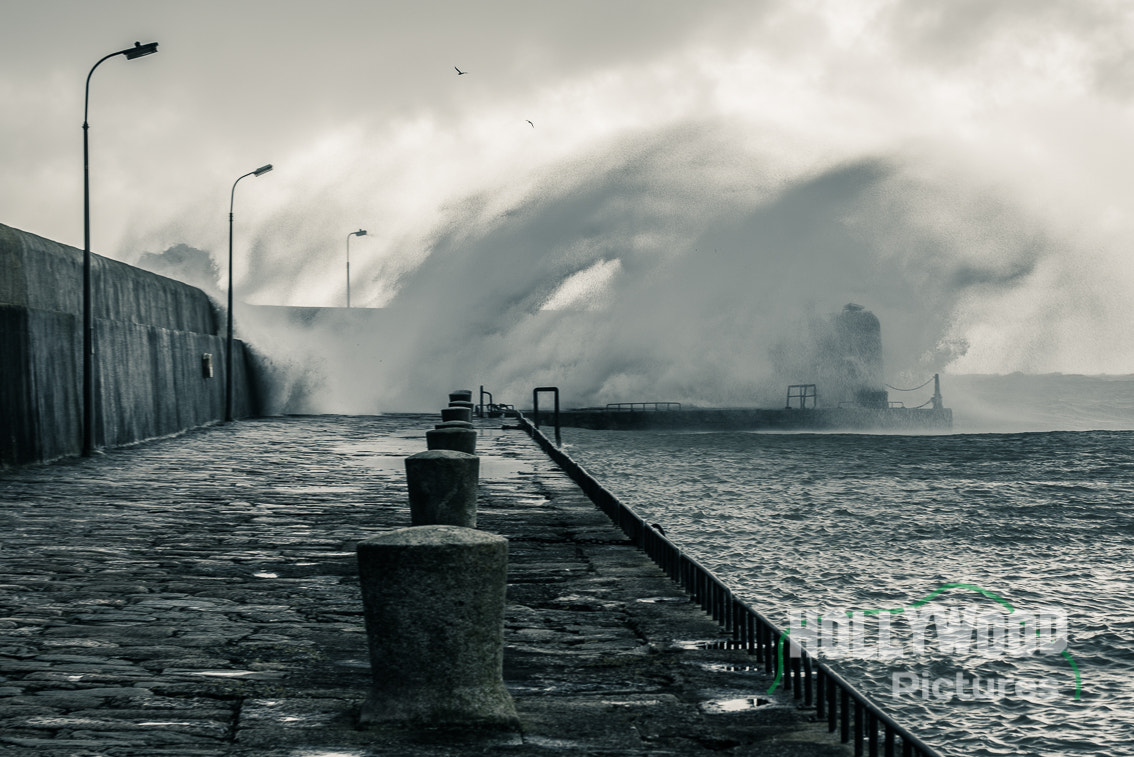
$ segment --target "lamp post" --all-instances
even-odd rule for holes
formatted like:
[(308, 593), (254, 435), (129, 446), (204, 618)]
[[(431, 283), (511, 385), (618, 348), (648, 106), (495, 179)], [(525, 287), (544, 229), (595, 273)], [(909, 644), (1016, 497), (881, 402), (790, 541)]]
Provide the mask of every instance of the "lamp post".
[(350, 299), (350, 265), (349, 258), (350, 240), (351, 236), (363, 236), (367, 235), (367, 231), (363, 229), (359, 229), (358, 231), (349, 233), (346, 239), (346, 283), (347, 307), (351, 308)]
[(103, 62), (112, 57), (123, 55), (129, 60), (157, 53), (158, 43), (153, 42), (143, 45), (136, 41), (134, 47), (115, 52), (101, 58), (91, 69), (86, 80), (84, 103), (83, 141), (84, 195), (84, 247), (83, 270), (83, 362), (82, 385), (83, 402), (82, 427), (82, 455), (88, 456), (94, 451), (94, 363), (92, 285), (92, 263), (90, 239), (90, 202), (88, 125), (90, 80), (95, 70)]
[(233, 376), (234, 372), (233, 353), (233, 213), (235, 192), (236, 186), (240, 180), (249, 176), (259, 176), (272, 170), (274, 166), (267, 164), (237, 178), (233, 184), (230, 196), (229, 231), (228, 279), (227, 336), (226, 340), (225, 385), (225, 421), (230, 423), (233, 419)]

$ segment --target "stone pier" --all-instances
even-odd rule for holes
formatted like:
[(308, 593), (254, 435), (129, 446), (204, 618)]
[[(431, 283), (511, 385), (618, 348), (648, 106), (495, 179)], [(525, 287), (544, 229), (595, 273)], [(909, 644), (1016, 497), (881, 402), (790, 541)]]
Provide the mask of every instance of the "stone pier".
[(422, 451), (436, 415), (374, 417), (277, 417), (238, 422), (85, 459), (0, 473), (0, 752), (7, 757), (438, 757), (484, 754), (553, 757), (567, 754), (804, 757), (850, 754), (781, 691), (767, 695), (771, 682), (743, 651), (727, 649), (716, 626), (613, 526), (522, 432), (500, 430), (499, 421), (478, 421), (481, 464), (478, 529), (508, 538), (508, 583), (504, 619), (503, 678), (521, 724), (519, 731), (419, 728), (359, 729), (357, 720), (372, 681), (355, 551), (358, 541), (407, 526), (408, 516), (404, 458)]

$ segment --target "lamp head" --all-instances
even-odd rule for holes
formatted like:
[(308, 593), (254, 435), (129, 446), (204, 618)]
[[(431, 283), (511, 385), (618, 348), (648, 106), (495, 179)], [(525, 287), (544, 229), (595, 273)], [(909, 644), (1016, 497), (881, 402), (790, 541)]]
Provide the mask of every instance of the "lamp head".
[(261, 175), (271, 171), (273, 168), (272, 164), (268, 164), (256, 169), (252, 174), (257, 177)]
[(134, 48), (123, 51), (124, 56), (129, 60), (154, 54), (158, 51), (158, 42), (153, 42), (143, 45), (139, 42), (135, 42)]
[(363, 236), (367, 235), (367, 231), (363, 229), (361, 229), (356, 232), (353, 233), (358, 236)]

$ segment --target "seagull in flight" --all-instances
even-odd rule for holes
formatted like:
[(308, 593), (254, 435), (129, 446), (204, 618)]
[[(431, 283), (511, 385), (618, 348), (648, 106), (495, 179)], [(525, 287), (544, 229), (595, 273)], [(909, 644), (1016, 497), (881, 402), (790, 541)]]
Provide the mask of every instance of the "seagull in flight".
[(461, 71), (458, 67), (454, 66), (455, 70), (457, 71), (458, 75), (464, 75), (468, 73), (468, 72)]
[(533, 123), (529, 120), (526, 121), (534, 128), (534, 123)]

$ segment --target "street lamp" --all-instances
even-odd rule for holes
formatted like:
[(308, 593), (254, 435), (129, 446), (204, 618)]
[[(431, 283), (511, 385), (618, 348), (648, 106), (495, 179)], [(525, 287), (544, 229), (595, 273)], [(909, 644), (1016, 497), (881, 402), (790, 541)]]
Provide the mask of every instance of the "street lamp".
[(359, 229), (358, 231), (349, 233), (346, 239), (347, 246), (346, 255), (346, 281), (347, 307), (351, 308), (350, 299), (350, 265), (349, 258), (350, 240), (351, 236), (363, 236), (367, 235), (367, 231), (363, 229)]
[(84, 184), (84, 248), (83, 271), (83, 389), (82, 454), (87, 457), (94, 451), (94, 382), (93, 378), (94, 362), (92, 288), (92, 263), (90, 239), (90, 207), (88, 125), (90, 80), (96, 68), (103, 62), (112, 57), (123, 55), (129, 60), (157, 53), (158, 43), (153, 42), (143, 45), (136, 41), (134, 47), (115, 52), (101, 58), (91, 69), (86, 80), (84, 105), (83, 140)]
[(230, 196), (229, 231), (228, 280), (228, 310), (227, 317), (225, 407), (225, 421), (230, 423), (233, 419), (233, 376), (234, 372), (233, 353), (233, 213), (235, 190), (240, 180), (249, 176), (260, 176), (272, 170), (274, 166), (267, 164), (237, 178), (233, 184)]

